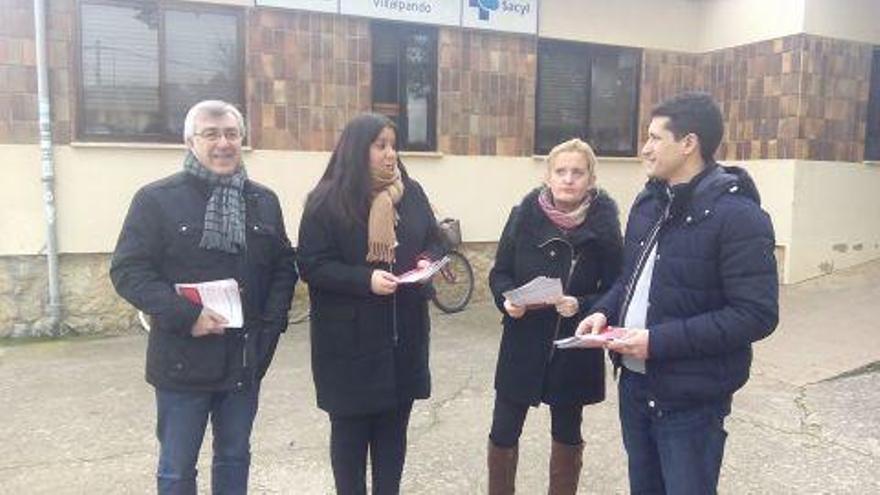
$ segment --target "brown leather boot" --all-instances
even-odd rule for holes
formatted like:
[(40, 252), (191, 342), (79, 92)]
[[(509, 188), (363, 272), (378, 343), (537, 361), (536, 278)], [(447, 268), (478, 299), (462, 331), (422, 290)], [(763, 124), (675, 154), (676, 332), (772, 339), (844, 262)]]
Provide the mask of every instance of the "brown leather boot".
[(553, 441), (551, 451), (548, 495), (575, 495), (577, 491), (580, 472), (582, 467), (582, 463), (583, 443), (576, 445), (568, 445)]
[(488, 468), (488, 495), (510, 495), (515, 493), (515, 481), (518, 458), (518, 446), (507, 448), (498, 447), (489, 439), (488, 444), (487, 460)]

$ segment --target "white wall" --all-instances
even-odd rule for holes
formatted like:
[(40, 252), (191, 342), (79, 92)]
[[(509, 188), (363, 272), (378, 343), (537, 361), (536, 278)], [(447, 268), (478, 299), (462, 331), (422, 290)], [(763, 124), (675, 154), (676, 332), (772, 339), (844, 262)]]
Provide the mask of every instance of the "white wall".
[[(544, 37), (608, 44), (690, 52), (698, 49), (702, 2), (690, 0), (541, 0), (539, 7), (539, 36)], [(688, 19), (696, 20), (689, 26)]]
[[(140, 186), (180, 170), (183, 147), (91, 146), (60, 146), (55, 148), (59, 249), (66, 253), (108, 252), (112, 250), (131, 198)], [(422, 183), (442, 215), (461, 218), (466, 241), (496, 241), (510, 207), (531, 188), (540, 183), (544, 164), (529, 157), (511, 158), (414, 154), (402, 157), (414, 178)], [(7, 164), (7, 181), (15, 186), (0, 196), (0, 229), (15, 235), (0, 236), (0, 255), (33, 254), (40, 252), (45, 241), (45, 221), (43, 216), (40, 174), (39, 150), (36, 145), (0, 145), (0, 162)], [(295, 238), (306, 194), (312, 189), (323, 171), (329, 157), (328, 152), (309, 152), (258, 150), (243, 153), (250, 176), (274, 189), (281, 199), (290, 236)]]
[(696, 53), (702, 53), (802, 33), (806, 33), (834, 38), (880, 44), (880, 0), (583, 0), (576, 2), (568, 0), (542, 0), (540, 5), (539, 36), (597, 43)]
[(805, 0), (615, 0), (582, 0), (578, 2), (567, 0), (542, 0), (540, 5), (539, 35), (545, 37), (665, 50), (698, 53), (785, 36), (803, 31)]
[[(511, 208), (519, 203), (528, 192), (541, 184), (547, 166), (542, 158), (509, 158), (466, 156), (451, 156), (440, 160), (422, 160), (407, 158), (406, 163), (411, 174), (423, 185), (442, 216), (449, 216), (461, 219), (464, 239), (471, 242), (497, 241)], [(618, 203), (624, 219), (632, 201), (645, 182), (642, 169), (637, 159), (599, 158), (597, 173), (599, 185), (607, 190)]]
[(806, 12), (804, 30), (808, 33), (833, 38), (864, 42), (874, 44), (880, 44), (880, 1), (876, 0), (806, 0)]
[(760, 195), (762, 208), (770, 215), (773, 224), (776, 241), (776, 245), (783, 248), (780, 270), (783, 280), (787, 281), (791, 272), (789, 268), (793, 242), (793, 231), (792, 214), (795, 198), (794, 183), (796, 164), (795, 160), (754, 160), (743, 162), (724, 161), (728, 165), (735, 165), (744, 167), (754, 179)]
[[(180, 170), (184, 148), (158, 148), (78, 147), (62, 146), (56, 148), (58, 177), (57, 196), (59, 215), (59, 250), (74, 253), (112, 251), (129, 203), (134, 193), (143, 185)], [(328, 159), (330, 153), (318, 152), (246, 151), (244, 157), (250, 177), (275, 189), (282, 202), (289, 233), (295, 234), (305, 195), (314, 186)], [(6, 250), (0, 241), (0, 254)]]
[[(184, 149), (178, 147), (58, 146), (56, 152), (59, 251), (67, 253), (108, 252), (112, 250), (131, 198), (139, 187), (179, 170)], [(402, 157), (411, 175), (422, 184), (441, 216), (461, 218), (464, 238), (468, 242), (496, 241), (510, 210), (529, 191), (541, 183), (545, 169), (544, 160), (529, 157), (453, 156), (421, 154), (407, 154)], [(9, 170), (10, 194), (0, 195), (0, 228), (16, 235), (0, 237), (0, 255), (35, 254), (41, 250), (45, 238), (40, 185), (39, 153), (37, 145), (0, 147), (0, 162), (14, 164)], [(289, 235), (295, 239), (306, 194), (313, 188), (326, 165), (330, 153), (260, 150), (244, 152), (250, 177), (276, 190), (282, 202)], [(597, 172), (601, 186), (606, 188), (619, 203), (624, 214), (644, 181), (642, 169), (636, 159), (600, 158)]]
[(237, 6), (249, 7), (254, 6), (255, 2), (254, 0), (186, 0), (190, 2), (203, 3), (226, 5)]
[(805, 11), (805, 0), (709, 0), (703, 2), (703, 22), (701, 28), (699, 41), (696, 46), (700, 52), (710, 51), (782, 37), (803, 32)]
[(37, 145), (0, 145), (0, 161), (4, 169), (4, 181), (3, 191), (0, 195), (0, 232), (6, 233), (0, 237), (0, 255), (17, 254), (36, 254), (42, 251), (45, 243), (45, 217), (43, 211), (40, 152)]
[(855, 163), (798, 161), (795, 174), (791, 261), (789, 265), (790, 281), (799, 281), (875, 259), (880, 257), (880, 166)]
[[(774, 222), (777, 244), (785, 249), (784, 268), (785, 282), (795, 282), (880, 257), (880, 165), (786, 160), (760, 160), (731, 163), (745, 166), (756, 181), (765, 207)], [(179, 170), (183, 147), (138, 148), (61, 146), (56, 148), (59, 249), (65, 253), (111, 252), (131, 198), (140, 186)], [(529, 191), (540, 184), (545, 170), (544, 160), (528, 157), (454, 156), (411, 154), (403, 158), (412, 176), (422, 184), (441, 216), (459, 217), (466, 242), (497, 241), (509, 211)], [(39, 151), (36, 145), (0, 145), (0, 163), (6, 164), (8, 185), (0, 199), (0, 229), (9, 235), (0, 236), (0, 255), (32, 255), (42, 252), (45, 234), (40, 177)], [(304, 200), (326, 165), (329, 153), (261, 150), (244, 153), (250, 176), (274, 189), (282, 200), (288, 232), (295, 239)], [(641, 190), (646, 177), (637, 159), (600, 157), (597, 171), (600, 183), (619, 204), (623, 221), (636, 194)]]

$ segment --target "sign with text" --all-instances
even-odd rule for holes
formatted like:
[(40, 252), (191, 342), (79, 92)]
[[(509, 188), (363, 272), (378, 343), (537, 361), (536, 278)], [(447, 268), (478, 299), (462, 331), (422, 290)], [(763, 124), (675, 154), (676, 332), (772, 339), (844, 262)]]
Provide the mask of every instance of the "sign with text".
[(256, 0), (256, 4), (260, 6), (275, 7), (290, 9), (324, 12), (334, 13), (338, 13), (339, 9), (338, 0)]
[(351, 15), (390, 20), (404, 21), (439, 25), (456, 26), (460, 25), (462, 5), (459, 0), (340, 0), (340, 13)]
[(462, 9), (461, 26), (468, 28), (482, 29), (500, 31), (533, 34), (537, 33), (538, 0), (462, 0)]
[(537, 34), (538, 4), (539, 0), (255, 0), (256, 5), (301, 10), (334, 13), (380, 19), (448, 26), (458, 26), (477, 29), (530, 34)]

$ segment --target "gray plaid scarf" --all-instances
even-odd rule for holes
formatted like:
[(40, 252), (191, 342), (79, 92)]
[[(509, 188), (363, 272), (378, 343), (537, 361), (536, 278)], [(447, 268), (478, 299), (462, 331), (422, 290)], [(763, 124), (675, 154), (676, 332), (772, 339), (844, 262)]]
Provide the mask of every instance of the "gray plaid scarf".
[(233, 175), (219, 175), (209, 170), (200, 163), (193, 153), (189, 151), (184, 160), (183, 167), (186, 172), (204, 181), (212, 187), (211, 194), (206, 207), (203, 235), (199, 245), (205, 249), (214, 249), (232, 253), (237, 253), (245, 248), (245, 216), (246, 210), (243, 192), (244, 185), (247, 178), (247, 174), (243, 162)]

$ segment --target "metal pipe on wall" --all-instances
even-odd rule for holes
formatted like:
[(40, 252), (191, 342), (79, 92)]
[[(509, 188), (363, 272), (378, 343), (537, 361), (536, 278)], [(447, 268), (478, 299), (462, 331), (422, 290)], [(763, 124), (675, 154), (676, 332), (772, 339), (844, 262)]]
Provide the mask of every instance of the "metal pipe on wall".
[(51, 335), (59, 335), (62, 310), (58, 261), (55, 195), (55, 173), (51, 124), (51, 110), (49, 88), (46, 25), (46, 0), (34, 0), (34, 12), (38, 98), (38, 115), (40, 142), (44, 209), (46, 218), (46, 248), (48, 279), (48, 293), (47, 320), (39, 333), (47, 332)]

